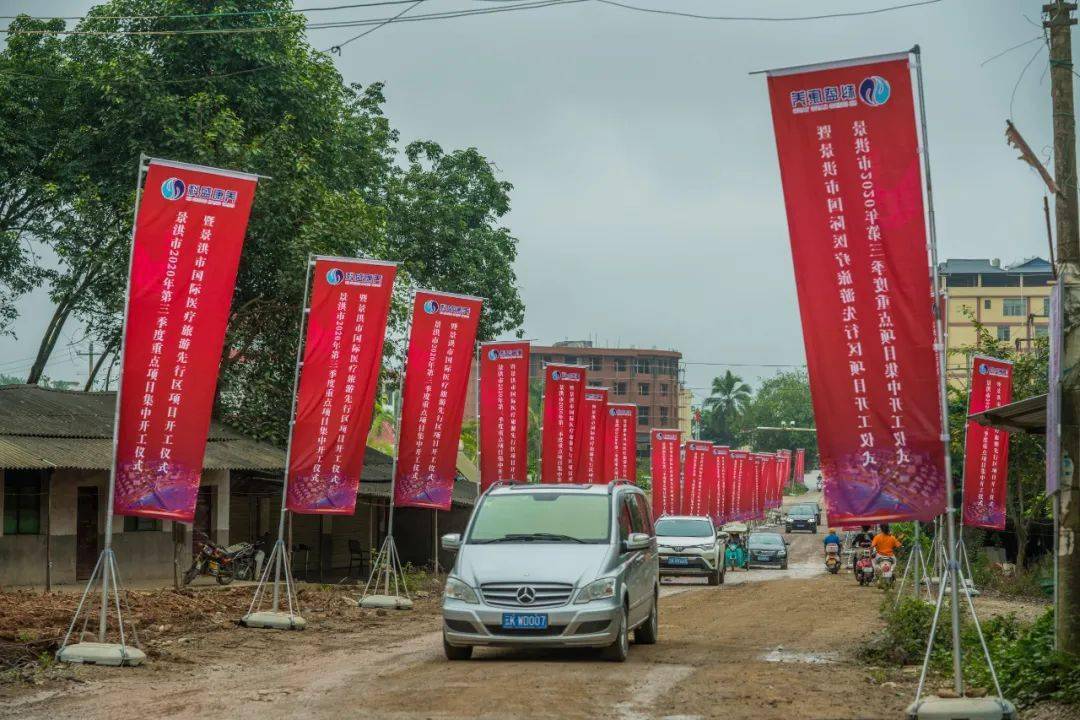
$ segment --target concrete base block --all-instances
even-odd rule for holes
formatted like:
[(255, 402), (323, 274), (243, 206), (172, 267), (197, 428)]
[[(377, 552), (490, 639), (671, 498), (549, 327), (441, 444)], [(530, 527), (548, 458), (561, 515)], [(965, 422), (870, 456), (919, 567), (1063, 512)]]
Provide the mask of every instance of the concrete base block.
[(262, 628), (296, 630), (302, 630), (306, 628), (306, 620), (298, 615), (291, 615), (287, 612), (260, 611), (247, 614), (240, 621), (242, 625), (251, 628)]
[(359, 607), (366, 608), (399, 609), (410, 609), (414, 606), (410, 599), (395, 596), (381, 595), (371, 595), (362, 599)]
[(1016, 708), (1008, 701), (994, 697), (972, 698), (941, 698), (934, 696), (929, 696), (908, 707), (905, 714), (908, 720), (1017, 720)]
[(115, 666), (137, 666), (145, 661), (146, 656), (143, 651), (135, 647), (108, 643), (84, 642), (67, 646), (57, 653), (57, 659), (63, 662)]

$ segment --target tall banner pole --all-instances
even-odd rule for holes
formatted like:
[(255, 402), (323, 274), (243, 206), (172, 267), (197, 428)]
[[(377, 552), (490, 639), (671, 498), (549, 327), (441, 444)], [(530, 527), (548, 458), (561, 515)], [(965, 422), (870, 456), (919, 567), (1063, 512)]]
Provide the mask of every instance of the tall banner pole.
[[(303, 363), (307, 321), (310, 313), (309, 303), (312, 271), (315, 264), (315, 258), (309, 253), (305, 269), (304, 291), (300, 318), (288, 428), (277, 538), (247, 613), (241, 621), (242, 625), (248, 627), (275, 627), (287, 629), (303, 629), (307, 623), (298, 613), (299, 609), (298, 596), (294, 605), (293, 585), (285, 540), (289, 480), (300, 373)], [(274, 572), (271, 611), (267, 613), (256, 612), (271, 565)], [(286, 582), (288, 613), (284, 617), (280, 612), (280, 588), (283, 569)]]
[(917, 44), (912, 50), (915, 60), (918, 102), (928, 217), (930, 262), (936, 334), (937, 338), (936, 348), (939, 367), (939, 388), (946, 497), (946, 510), (945, 515), (947, 542), (946, 553), (950, 586), (950, 604), (954, 689), (958, 695), (963, 696), (962, 653), (960, 631), (958, 565), (956, 558), (956, 539), (957, 535), (954, 498), (954, 485), (951, 469), (950, 436), (946, 385), (947, 359), (945, 328), (939, 296), (940, 284), (936, 235), (936, 223), (929, 156), (923, 77), (920, 48)]

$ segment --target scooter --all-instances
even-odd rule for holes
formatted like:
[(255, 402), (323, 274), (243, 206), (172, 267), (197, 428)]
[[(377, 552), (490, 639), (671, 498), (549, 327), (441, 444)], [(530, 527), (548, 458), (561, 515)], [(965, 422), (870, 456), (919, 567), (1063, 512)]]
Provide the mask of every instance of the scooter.
[(870, 550), (865, 548), (857, 548), (856, 553), (855, 572), (856, 578), (860, 586), (870, 585), (874, 582), (876, 572), (874, 562), (871, 556)]
[(837, 574), (841, 566), (840, 551), (839, 545), (835, 543), (830, 543), (825, 546), (825, 564), (828, 571), (832, 574)]
[(894, 576), (895, 558), (890, 556), (876, 554), (874, 558), (874, 564), (878, 578), (879, 585), (884, 588), (891, 588), (894, 582)]

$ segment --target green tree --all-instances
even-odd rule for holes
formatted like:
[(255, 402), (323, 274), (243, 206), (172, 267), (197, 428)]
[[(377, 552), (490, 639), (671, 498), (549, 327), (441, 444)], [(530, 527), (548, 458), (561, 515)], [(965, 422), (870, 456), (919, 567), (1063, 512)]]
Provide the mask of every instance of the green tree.
[(702, 417), (701, 438), (714, 442), (730, 445), (737, 440), (737, 422), (752, 397), (751, 387), (744, 382), (742, 378), (728, 370), (724, 374), (712, 380), (710, 396), (705, 400)]
[[(115, 354), (127, 267), (136, 163), (141, 154), (250, 171), (271, 177), (259, 183), (237, 281), (219, 384), (219, 405), (226, 417), (259, 437), (281, 441), (286, 431), (306, 259), (312, 253), (401, 260), (398, 300), (392, 313), (390, 337), (403, 336), (410, 288), (431, 287), (485, 297), (481, 339), (519, 327), (524, 313), (512, 268), (517, 242), (499, 222), (509, 209), (509, 184), (498, 179), (490, 163), (475, 149), (445, 152), (433, 142), (416, 142), (404, 150), (405, 166), (398, 165), (398, 136), (382, 113), (382, 85), (362, 87), (343, 83), (328, 54), (314, 50), (305, 40), (303, 15), (289, 13), (289, 0), (114, 0), (92, 9), (77, 29), (88, 31), (154, 31), (198, 25), (202, 29), (277, 27), (274, 31), (215, 34), (99, 36), (17, 36), (23, 44), (0, 52), (0, 62), (57, 90), (48, 111), (78, 135), (78, 146), (63, 170), (59, 196), (39, 240), (59, 262), (47, 275), (55, 312), (43, 335), (29, 381), (38, 380), (68, 318), (79, 317), (101, 344)], [(39, 48), (54, 48), (55, 61), (44, 65), (34, 60)], [(387, 342), (389, 365), (394, 368), (403, 343)], [(199, 19), (148, 17), (203, 13)], [(235, 10), (276, 12), (225, 15)]]
[(758, 427), (776, 427), (786, 422), (802, 428), (814, 427), (814, 418), (808, 377), (805, 371), (797, 370), (778, 374), (763, 381), (741, 416), (740, 440), (755, 451), (770, 452), (780, 449), (806, 448), (806, 468), (816, 467), (818, 460), (818, 452), (815, 433), (778, 430), (757, 430)]

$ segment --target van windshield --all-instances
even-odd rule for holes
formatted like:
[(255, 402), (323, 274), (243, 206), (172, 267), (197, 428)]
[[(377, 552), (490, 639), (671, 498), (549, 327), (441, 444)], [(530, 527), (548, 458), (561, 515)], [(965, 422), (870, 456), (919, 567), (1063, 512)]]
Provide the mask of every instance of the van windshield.
[(533, 543), (537, 542), (605, 544), (610, 540), (610, 496), (575, 493), (516, 493), (487, 496), (478, 509), (467, 542), (473, 544), (502, 543)]

